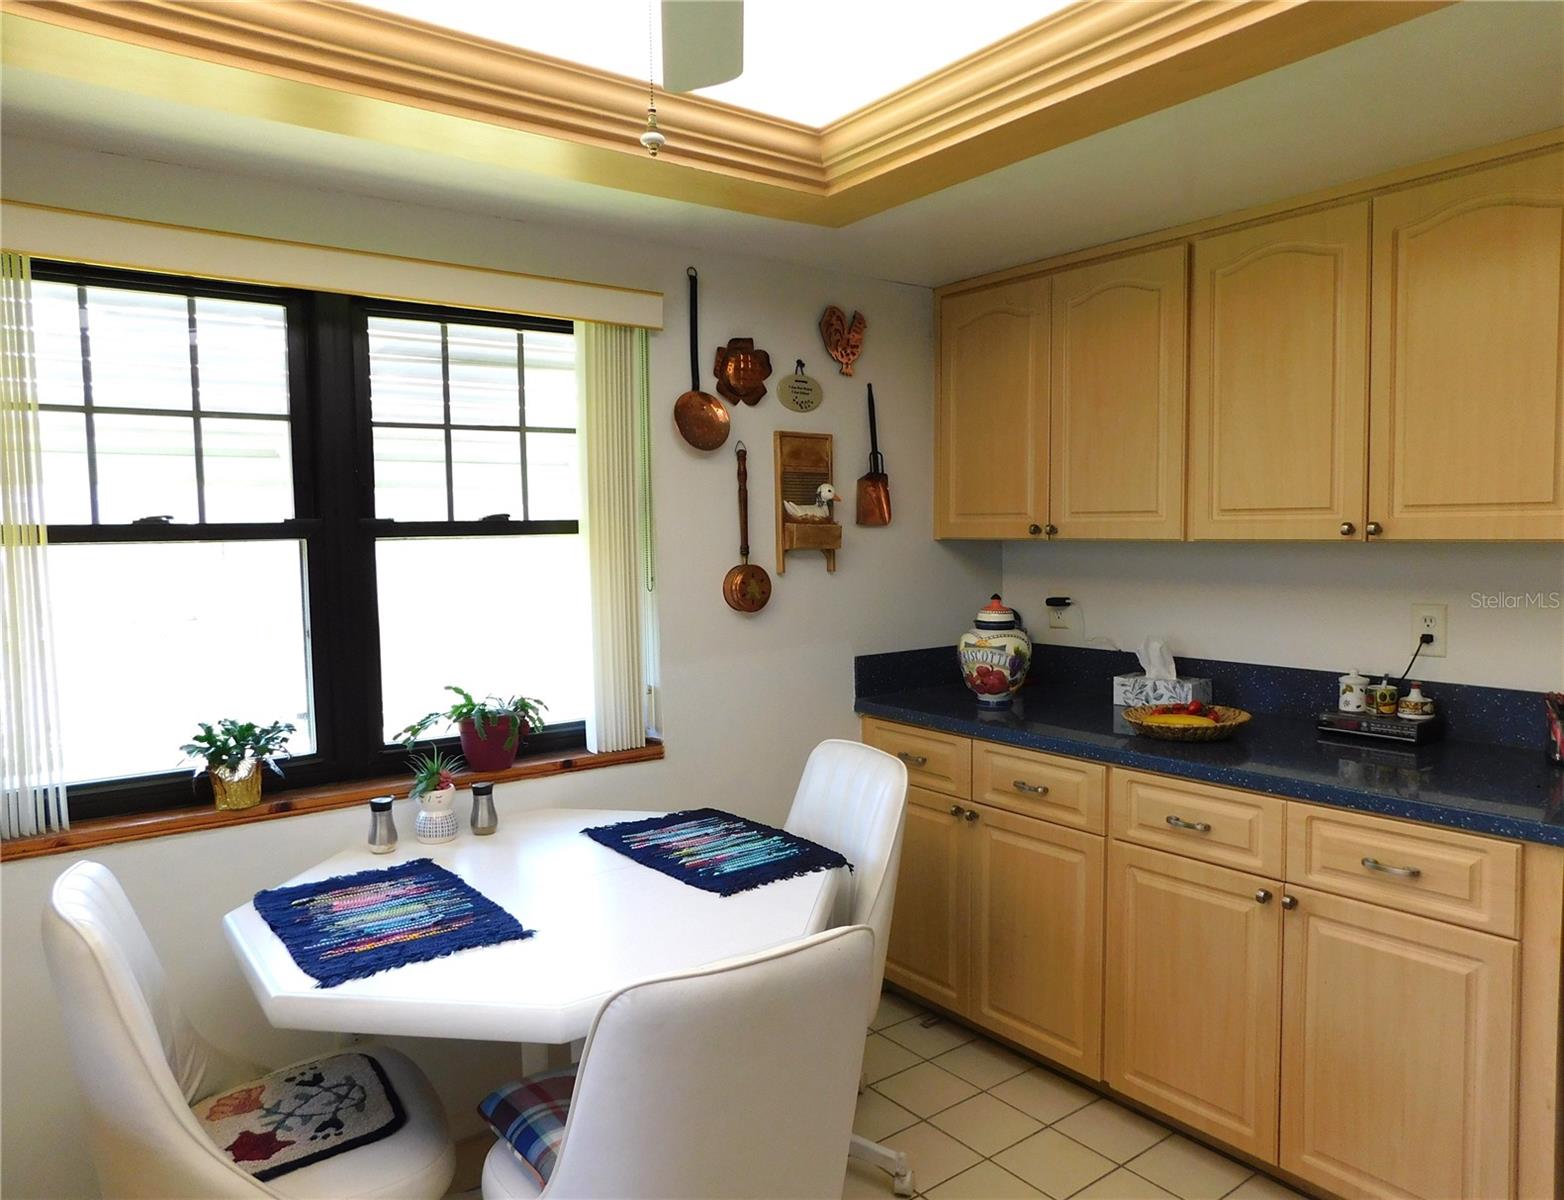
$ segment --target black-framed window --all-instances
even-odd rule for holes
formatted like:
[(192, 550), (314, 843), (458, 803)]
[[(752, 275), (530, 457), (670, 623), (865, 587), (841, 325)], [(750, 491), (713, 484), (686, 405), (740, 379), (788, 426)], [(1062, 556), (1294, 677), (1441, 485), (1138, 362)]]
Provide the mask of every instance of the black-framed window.
[(82, 817), (191, 803), (192, 785), (177, 752), (198, 721), (226, 716), (297, 724), (285, 787), (395, 773), (405, 759), (394, 732), (445, 701), (444, 683), (543, 698), (551, 724), (532, 739), (535, 749), (579, 746), (591, 691), (574, 636), (587, 595), (584, 556), (578, 536), (574, 338), (567, 322), (35, 261), (33, 294), (55, 647), (72, 812)]

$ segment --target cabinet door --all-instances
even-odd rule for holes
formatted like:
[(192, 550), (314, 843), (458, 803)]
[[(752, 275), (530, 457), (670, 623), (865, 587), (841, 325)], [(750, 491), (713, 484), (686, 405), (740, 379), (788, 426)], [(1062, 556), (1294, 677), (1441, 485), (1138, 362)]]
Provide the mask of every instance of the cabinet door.
[(1285, 978), (1280, 1166), (1343, 1197), (1497, 1200), (1512, 1195), (1511, 1156), (1514, 1145), (1514, 1017), (1517, 946), (1509, 940), (1289, 885), (1298, 906), (1285, 915)]
[(971, 823), (973, 953), (970, 1016), (985, 1028), (1093, 1079), (1101, 1077), (1101, 1032), (1104, 838), (982, 805), (969, 806), (979, 817)]
[(966, 998), (969, 946), (967, 934), (966, 874), (962, 855), (969, 839), (958, 807), (950, 797), (910, 786), (900, 870), (887, 955), (886, 977), (901, 987), (949, 1010), (960, 1010)]
[(1114, 841), (1110, 844), (1105, 1045), (1107, 1082), (1120, 1091), (1188, 1125), (1268, 1161), (1274, 1161), (1277, 1129), (1281, 935), (1280, 885), (1264, 878)]
[(935, 460), (935, 537), (940, 538), (1023, 538), (1047, 520), (1048, 444), (1049, 279), (1041, 278), (991, 287), (943, 298), (939, 307), (939, 400), (937, 409)]
[(1186, 248), (1181, 245), (1060, 272), (1054, 276), (1051, 409), (1050, 518), (1061, 538), (1179, 539), (1183, 529), (1185, 397)]
[(1191, 345), (1189, 535), (1192, 539), (1363, 539), (1367, 472), (1369, 204), (1362, 202), (1209, 237), (1195, 244)]
[(1561, 351), (1561, 273), (1564, 269), (1564, 152), (1556, 152), (1407, 189), (1374, 200), (1369, 519), (1382, 527), (1381, 537), (1412, 539), (1564, 539), (1564, 355)]

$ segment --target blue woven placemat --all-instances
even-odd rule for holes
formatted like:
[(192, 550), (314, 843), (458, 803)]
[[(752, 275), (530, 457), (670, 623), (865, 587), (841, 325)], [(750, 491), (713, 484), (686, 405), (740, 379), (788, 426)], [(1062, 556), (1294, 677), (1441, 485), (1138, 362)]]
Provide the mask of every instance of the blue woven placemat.
[(684, 811), (582, 830), (588, 837), (646, 866), (702, 890), (728, 896), (777, 881), (850, 864), (840, 853), (788, 832), (719, 810), (707, 808)]
[(257, 911), (282, 941), (299, 967), (326, 988), (410, 963), (431, 960), (462, 950), (532, 937), (535, 931), (526, 929), (513, 916), (451, 872), (424, 858), (389, 867), (259, 892), (253, 897)]

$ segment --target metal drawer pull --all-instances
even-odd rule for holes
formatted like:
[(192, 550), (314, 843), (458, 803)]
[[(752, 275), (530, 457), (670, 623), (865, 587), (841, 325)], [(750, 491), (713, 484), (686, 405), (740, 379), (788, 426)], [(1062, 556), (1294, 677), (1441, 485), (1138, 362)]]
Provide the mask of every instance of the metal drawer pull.
[(964, 819), (970, 823), (978, 821), (980, 815), (976, 810), (965, 810)]
[(1297, 897), (1290, 895), (1284, 895), (1280, 902), (1283, 909), (1290, 911), (1295, 910), (1298, 906), (1298, 901)]
[(1047, 795), (1050, 789), (1045, 785), (1034, 785), (1019, 779), (1013, 780), (1012, 786), (1017, 792), (1039, 795)]
[(928, 760), (926, 756), (912, 754), (905, 752), (898, 752), (896, 757), (906, 764), (920, 768), (926, 765)]
[(1361, 865), (1367, 869), (1403, 878), (1418, 878), (1422, 873), (1420, 868), (1408, 866), (1397, 866), (1384, 864), (1371, 857), (1364, 857), (1361, 861)]
[(1268, 903), (1272, 897), (1272, 893), (1268, 889), (1260, 888), (1254, 894), (1254, 898), (1257, 903), (1262, 905)]
[(949, 811), (951, 816), (960, 817), (965, 810), (960, 805), (952, 805)]
[(1164, 819), (1170, 827), (1192, 831), (1204, 834), (1210, 832), (1212, 827), (1209, 823), (1201, 822), (1190, 822), (1176, 815), (1169, 815)]

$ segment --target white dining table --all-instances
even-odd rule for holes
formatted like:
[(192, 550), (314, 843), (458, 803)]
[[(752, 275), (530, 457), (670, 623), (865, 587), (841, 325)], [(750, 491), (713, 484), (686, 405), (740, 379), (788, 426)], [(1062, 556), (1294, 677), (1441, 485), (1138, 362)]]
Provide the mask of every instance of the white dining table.
[(250, 901), (224, 916), (224, 932), (268, 1020), (276, 1027), (334, 1032), (562, 1044), (584, 1037), (598, 1009), (611, 994), (630, 983), (760, 951), (829, 928), (846, 876), (845, 867), (816, 872), (725, 897), (701, 890), (642, 865), (582, 835), (583, 828), (656, 815), (645, 811), (551, 809), (504, 816), (495, 835), (476, 838), (464, 829), (453, 842), (426, 846), (406, 837), (391, 854), (371, 854), (366, 847), (345, 850), (278, 885), (303, 883), (426, 857), (454, 873), (536, 932), (532, 937), (408, 964), (332, 987), (321, 987), (302, 970)]

